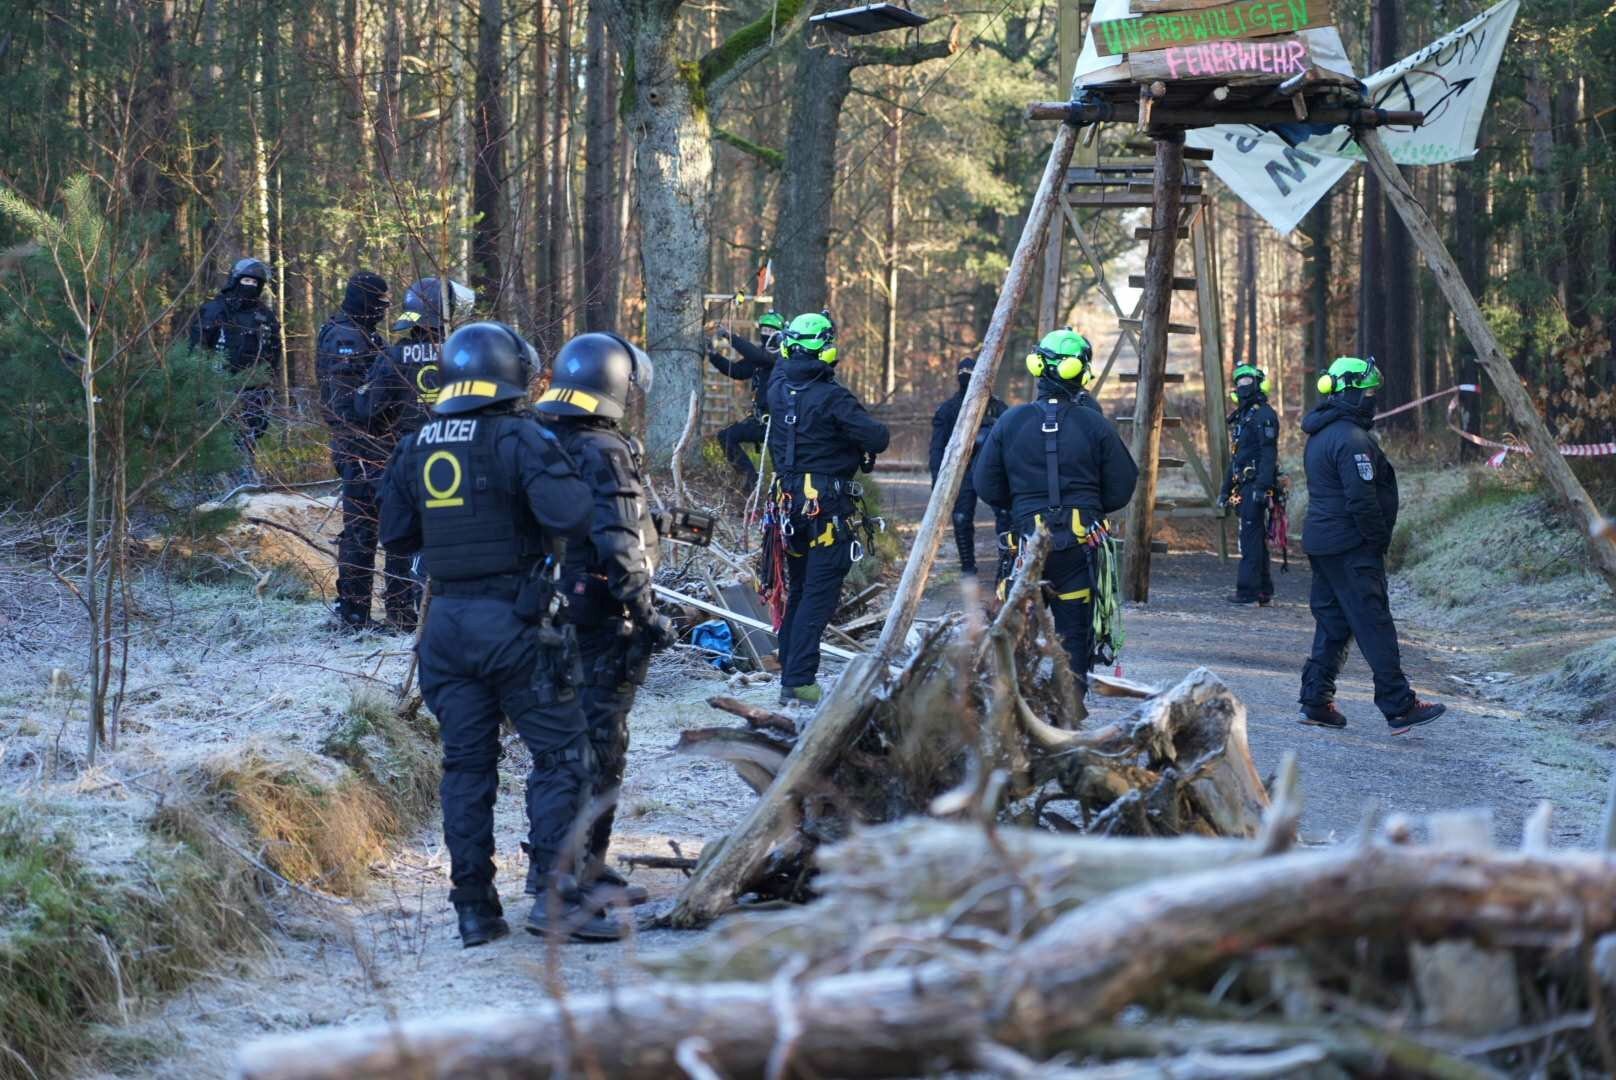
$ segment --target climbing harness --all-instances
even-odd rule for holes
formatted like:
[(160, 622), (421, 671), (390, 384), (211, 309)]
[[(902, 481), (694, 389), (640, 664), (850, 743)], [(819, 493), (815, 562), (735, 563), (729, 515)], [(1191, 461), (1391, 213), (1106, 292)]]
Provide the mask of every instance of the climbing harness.
[(1267, 541), (1270, 549), (1277, 547), (1281, 558), (1282, 572), (1288, 573), (1288, 551), (1289, 535), (1288, 500), (1289, 478), (1282, 475), (1277, 478), (1275, 488), (1268, 493)]

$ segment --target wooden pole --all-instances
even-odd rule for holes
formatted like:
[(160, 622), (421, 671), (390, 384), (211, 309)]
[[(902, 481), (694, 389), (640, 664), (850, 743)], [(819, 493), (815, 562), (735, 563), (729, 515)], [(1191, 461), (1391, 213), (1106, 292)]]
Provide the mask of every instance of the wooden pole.
[[(1221, 345), (1221, 300), (1215, 253), (1209, 218), (1213, 203), (1205, 197), (1190, 228), (1197, 285), (1197, 307), (1203, 375), (1203, 395), (1207, 429), (1208, 470), (1214, 482), (1208, 496), (1215, 501), (1217, 487), (1226, 475), (1231, 451), (1227, 432), (1224, 366)], [(1219, 518), (1219, 550), (1221, 559), (1228, 559), (1228, 525), (1226, 516)]]
[(1155, 161), (1153, 176), (1154, 202), (1146, 259), (1140, 334), (1140, 360), (1131, 448), (1140, 476), (1126, 521), (1124, 552), (1123, 591), (1125, 599), (1137, 602), (1149, 601), (1150, 547), (1164, 409), (1168, 331), (1171, 315), (1172, 281), (1181, 198), (1184, 140), (1181, 130), (1154, 131)]
[[(1156, 127), (1206, 127), (1230, 124), (1268, 125), (1295, 122), (1295, 114), (1289, 106), (1272, 109), (1239, 109), (1167, 108), (1155, 104), (1150, 111), (1149, 122)], [(1136, 102), (1088, 102), (1076, 107), (1067, 102), (1034, 102), (1027, 106), (1025, 114), (1029, 120), (1060, 120), (1083, 124), (1098, 122), (1134, 123), (1138, 120), (1140, 105)], [(1331, 108), (1313, 110), (1309, 122), (1356, 127), (1391, 125), (1396, 126), (1417, 126), (1423, 123), (1423, 113), (1416, 111), (1399, 111), (1364, 108)]]
[(963, 480), (975, 434), (987, 406), (1012, 326), (1013, 316), (1032, 280), (1041, 246), (1057, 208), (1076, 138), (1076, 127), (1063, 123), (1055, 134), (1051, 152), (1009, 268), (926, 509), (874, 654), (852, 662), (821, 704), (812, 724), (788, 755), (774, 781), (735, 830), (689, 880), (669, 918), (674, 926), (689, 927), (705, 924), (722, 911), (768, 853), (786, 819), (787, 803), (804, 785), (821, 777), (855, 733), (849, 730), (888, 659), (898, 653), (914, 620), (945, 524)]
[(1426, 259), (1439, 286), (1515, 424), (1532, 450), (1532, 459), (1556, 493), (1578, 518), (1596, 569), (1616, 593), (1616, 542), (1596, 528), (1603, 517), (1561, 454), (1550, 432), (1490, 329), (1436, 227), (1413, 194), (1375, 128), (1356, 131), (1355, 138), (1364, 151), (1368, 165), (1381, 180), (1383, 190)]

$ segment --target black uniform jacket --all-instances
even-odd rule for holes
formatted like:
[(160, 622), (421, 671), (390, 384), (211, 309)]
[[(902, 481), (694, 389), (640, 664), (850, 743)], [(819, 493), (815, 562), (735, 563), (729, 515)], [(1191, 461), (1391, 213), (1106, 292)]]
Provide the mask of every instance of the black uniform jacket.
[(1265, 397), (1259, 395), (1251, 404), (1241, 406), (1229, 415), (1230, 433), (1234, 446), (1228, 474), (1224, 478), (1221, 494), (1227, 500), (1248, 465), (1254, 469), (1252, 479), (1245, 482), (1262, 491), (1272, 490), (1276, 485), (1277, 465), (1278, 417)]
[[(947, 444), (957, 423), (964, 398), (964, 388), (944, 401), (937, 409), (932, 420), (928, 467), (934, 482), (940, 469)], [(974, 463), (994, 424), (1008, 409), (1007, 403), (996, 397), (991, 397), (977, 432), (971, 452), (970, 462)], [(966, 486), (970, 486), (970, 476), (968, 472)]]
[(1304, 455), (1308, 500), (1303, 533), (1303, 550), (1310, 555), (1334, 555), (1364, 547), (1383, 553), (1389, 545), (1400, 505), (1395, 471), (1370, 432), (1373, 422), (1373, 404), (1354, 407), (1338, 395), (1325, 399), (1303, 419), (1302, 429), (1309, 436)]
[(191, 349), (215, 353), (219, 368), (232, 374), (241, 374), (263, 364), (263, 369), (249, 384), (254, 387), (271, 386), (277, 382), (282, 360), (281, 329), (273, 312), (259, 300), (241, 297), (226, 289), (200, 307), (189, 324), (188, 337)]
[(1035, 515), (1049, 513), (1050, 504), (1045, 432), (1046, 405), (1054, 401), (1060, 508), (1077, 509), (1095, 518), (1120, 510), (1131, 499), (1139, 473), (1126, 445), (1087, 393), (1057, 394), (1040, 384), (1040, 400), (1011, 407), (994, 425), (975, 465), (973, 477), (978, 495), (995, 507), (1010, 510), (1019, 530), (1026, 532)]
[(766, 415), (768, 410), (767, 389), (775, 367), (777, 357), (762, 346), (740, 337), (730, 337), (731, 344), (740, 356), (739, 360), (732, 360), (710, 350), (707, 359), (719, 371), (729, 377), (738, 380), (750, 380), (753, 389), (755, 410), (758, 416)]
[(376, 438), (376, 429), (367, 413), (361, 411), (358, 395), (385, 343), (373, 326), (365, 326), (348, 313), (339, 311), (323, 325), (317, 337), (316, 368), (322, 415), (332, 434), (332, 449), (340, 467), (344, 460), (358, 460), (379, 465), (387, 460), (389, 448)]
[(641, 455), (637, 444), (609, 421), (598, 418), (545, 417), (545, 421), (574, 462), (592, 492), (587, 542), (569, 545), (565, 566), (569, 580), (585, 575), (602, 579), (611, 598), (637, 614), (649, 614), (658, 538), (643, 487)]
[(811, 356), (798, 355), (781, 360), (767, 391), (771, 423), (768, 442), (770, 458), (779, 473), (794, 475), (810, 474), (837, 479), (849, 479), (856, 473), (864, 454), (885, 451), (890, 439), (888, 427), (872, 418), (851, 391), (836, 381), (832, 367)]

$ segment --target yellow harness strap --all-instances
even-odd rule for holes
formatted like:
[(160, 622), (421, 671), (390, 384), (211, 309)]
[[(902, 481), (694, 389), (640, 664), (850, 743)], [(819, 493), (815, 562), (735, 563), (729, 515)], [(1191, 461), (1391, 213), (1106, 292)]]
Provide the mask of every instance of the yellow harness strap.
[(1077, 590), (1058, 594), (1058, 599), (1070, 601), (1075, 600), (1079, 601), (1089, 599), (1091, 595), (1091, 589), (1087, 588)]

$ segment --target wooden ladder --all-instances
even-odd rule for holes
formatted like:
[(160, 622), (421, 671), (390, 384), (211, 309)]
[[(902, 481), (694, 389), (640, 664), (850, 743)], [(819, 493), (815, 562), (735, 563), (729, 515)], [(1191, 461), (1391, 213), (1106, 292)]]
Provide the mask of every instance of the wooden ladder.
[[(1198, 165), (1184, 165), (1175, 238), (1191, 241), (1193, 274), (1169, 278), (1171, 292), (1195, 292), (1197, 300), (1197, 322), (1168, 322), (1167, 335), (1198, 337), (1208, 441), (1203, 455), (1178, 417), (1148, 408), (1142, 414), (1160, 416), (1160, 426), (1151, 444), (1160, 446), (1162, 432), (1170, 435), (1177, 453), (1156, 453), (1154, 470), (1192, 468), (1205, 498), (1187, 499), (1153, 499), (1149, 514), (1183, 518), (1219, 516), (1215, 503), (1229, 456), (1224, 405), (1225, 386), (1221, 348), (1221, 317), (1215, 258), (1207, 225), (1205, 190)], [(1056, 253), (1046, 253), (1046, 270), (1060, 258), (1059, 248), (1067, 231), (1075, 238), (1094, 276), (1097, 288), (1118, 320), (1119, 333), (1090, 391), (1097, 395), (1111, 376), (1126, 345), (1139, 359), (1144, 295), (1131, 312), (1124, 309), (1111, 288), (1096, 246), (1077, 214), (1082, 207), (1096, 212), (1155, 206), (1152, 159), (1143, 158), (1102, 158), (1080, 146), (1067, 175), (1060, 216), (1051, 229)], [(1148, 387), (1146, 393), (1164, 394), (1166, 385), (1186, 382), (1183, 372), (1165, 372), (1161, 384)], [(1185, 147), (1183, 156), (1190, 161), (1205, 161), (1212, 152)], [(1139, 384), (1140, 371), (1114, 371), (1118, 381)], [(1228, 558), (1227, 526), (1220, 520), (1220, 556)], [(1134, 229), (1134, 240), (1149, 241), (1154, 227), (1144, 226)], [(1149, 551), (1162, 554), (1169, 549), (1164, 541), (1150, 538)], [(1129, 275), (1129, 287), (1145, 288), (1145, 275)], [(1134, 426), (1135, 417), (1119, 415), (1114, 422)], [(1143, 512), (1136, 505), (1128, 513)], [(1052, 306), (1046, 294), (1045, 309)]]

